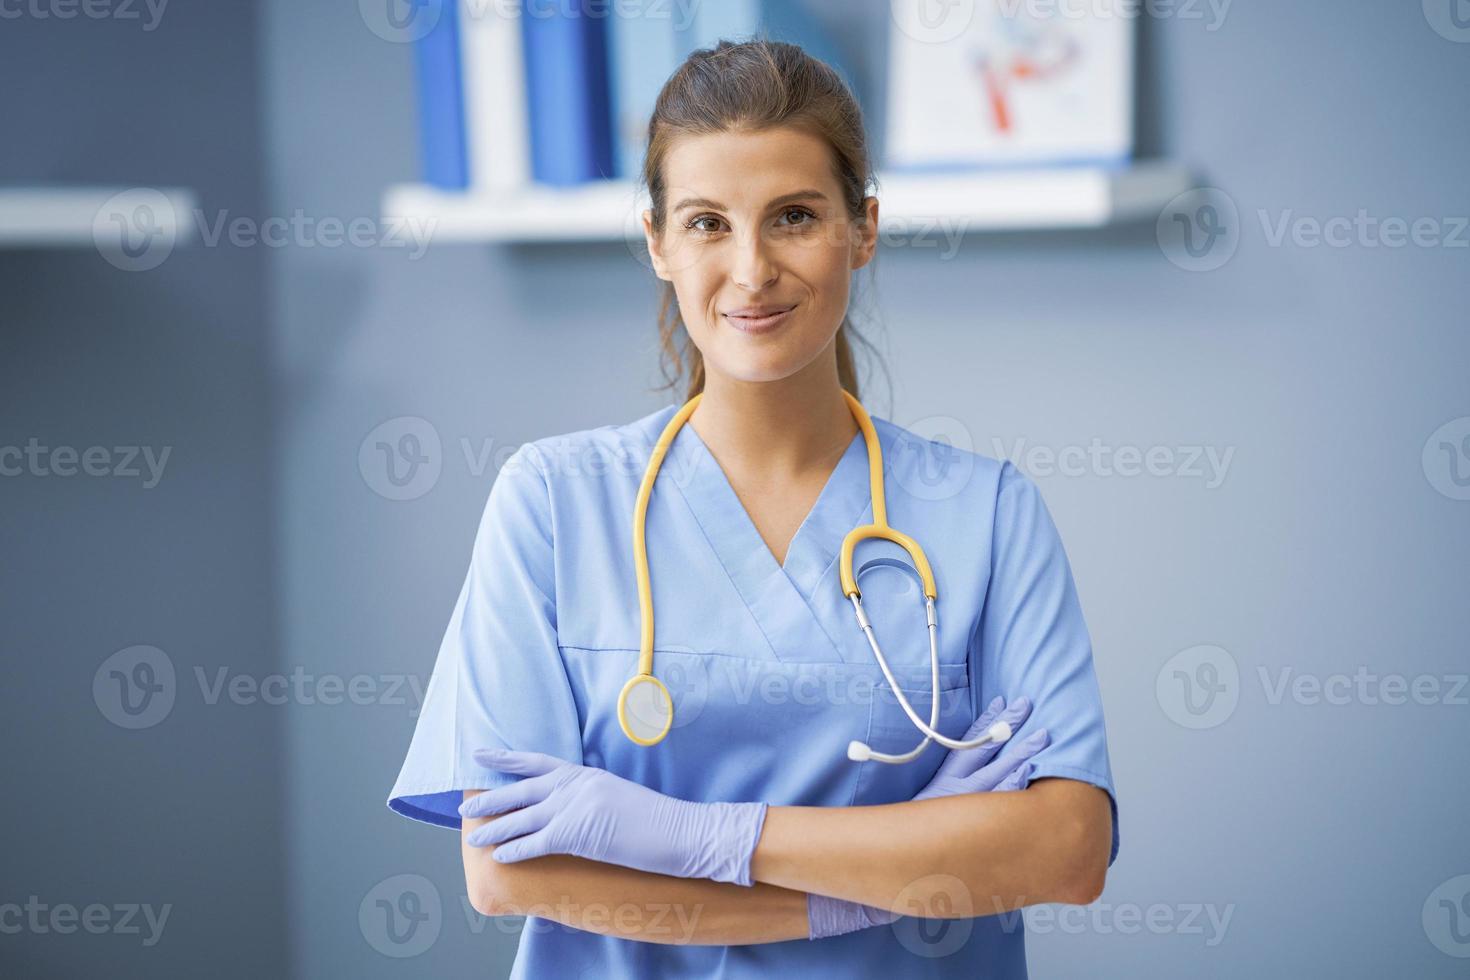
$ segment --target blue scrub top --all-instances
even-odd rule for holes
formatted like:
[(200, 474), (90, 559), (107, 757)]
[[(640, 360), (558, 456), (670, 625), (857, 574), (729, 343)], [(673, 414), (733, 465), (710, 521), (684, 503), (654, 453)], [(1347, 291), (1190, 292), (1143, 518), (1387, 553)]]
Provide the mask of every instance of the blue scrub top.
[[(763, 801), (775, 805), (846, 806), (909, 801), (930, 779), (948, 750), (934, 743), (910, 764), (854, 763), (845, 756), (849, 740), (862, 739), (881, 752), (907, 752), (920, 738), (890, 691), (838, 582), (838, 558), (845, 533), (872, 518), (865, 441), (857, 433), (792, 540), (783, 566), (776, 562), (710, 451), (689, 424), (679, 430), (660, 472), (648, 509), (647, 544), (655, 614), (655, 671), (675, 697), (673, 728), (660, 744), (642, 748), (626, 738), (617, 721), (617, 695), (637, 666), (640, 629), (631, 529), (637, 490), (653, 444), (679, 405), (669, 405), (637, 421), (537, 440), (521, 447), (499, 472), (482, 516), (465, 581), (443, 638), (410, 747), (387, 805), (413, 819), (458, 830), (462, 790), (491, 788), (518, 779), (476, 765), (470, 753), (492, 747), (537, 751), (608, 770), (674, 797), (700, 801)], [(994, 696), (1031, 698), (1035, 709), (1014, 739), (1045, 726), (1052, 742), (1034, 757), (1034, 778), (1067, 777), (1106, 789), (1113, 807), (1112, 861), (1118, 850), (1117, 807), (1091, 647), (1063, 545), (1035, 484), (1011, 464), (930, 441), (874, 415), (884, 459), (889, 523), (923, 546), (937, 581), (942, 733), (958, 738)], [(532, 919), (522, 932), (513, 977), (693, 975), (738, 978), (778, 975), (867, 975), (1018, 978), (1026, 976), (1023, 919), (1015, 912), (958, 920), (901, 918), (894, 924), (824, 939), (735, 946), (674, 946), (619, 939)], [(929, 646), (920, 586), (897, 545), (869, 540), (857, 546), (855, 558), (864, 605), (901, 688), (926, 720), (930, 704)]]

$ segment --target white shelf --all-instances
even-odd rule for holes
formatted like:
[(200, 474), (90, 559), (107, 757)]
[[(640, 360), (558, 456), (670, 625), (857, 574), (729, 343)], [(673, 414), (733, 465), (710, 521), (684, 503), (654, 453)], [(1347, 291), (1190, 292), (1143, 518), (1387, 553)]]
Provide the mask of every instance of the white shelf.
[(125, 223), (140, 218), (147, 224), (133, 230), (169, 236), (168, 241), (182, 243), (188, 239), (193, 226), (192, 215), (197, 206), (195, 194), (188, 189), (105, 186), (36, 185), (32, 186), (0, 186), (0, 247), (112, 247), (121, 243), (125, 226), (114, 218), (119, 215)]
[[(1140, 163), (1120, 169), (1077, 167), (922, 174), (905, 173), (879, 174), (880, 223), (885, 234), (932, 235), (944, 231), (978, 232), (1016, 230), (1098, 228), (1113, 224), (1155, 218), (1168, 202), (1193, 186), (1188, 170), (1181, 165), (1162, 161)], [(633, 181), (602, 181), (568, 189), (533, 186), (510, 193), (451, 192), (416, 184), (395, 185), (387, 191), (382, 204), (385, 222), (413, 221), (439, 242), (557, 242), (641, 239), (639, 215), (646, 204)]]

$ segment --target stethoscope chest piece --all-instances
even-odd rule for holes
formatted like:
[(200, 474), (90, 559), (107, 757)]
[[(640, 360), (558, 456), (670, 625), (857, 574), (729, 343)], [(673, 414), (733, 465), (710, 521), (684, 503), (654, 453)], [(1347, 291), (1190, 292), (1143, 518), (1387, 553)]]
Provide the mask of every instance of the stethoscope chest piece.
[(672, 727), (673, 705), (670, 693), (662, 681), (650, 674), (639, 673), (630, 678), (621, 691), (618, 703), (618, 716), (620, 724), (628, 738), (639, 745), (649, 746), (659, 743)]

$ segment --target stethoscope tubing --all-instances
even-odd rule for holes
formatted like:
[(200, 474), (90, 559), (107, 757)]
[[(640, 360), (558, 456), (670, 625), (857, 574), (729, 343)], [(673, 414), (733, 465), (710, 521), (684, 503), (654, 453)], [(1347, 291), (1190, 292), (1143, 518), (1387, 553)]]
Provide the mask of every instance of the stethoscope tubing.
[[(1009, 739), (1012, 731), (1004, 722), (997, 722), (978, 737), (967, 740), (951, 739), (936, 730), (940, 712), (939, 668), (936, 611), (937, 587), (924, 550), (914, 539), (890, 527), (887, 520), (882, 451), (870, 417), (857, 399), (844, 389), (844, 398), (864, 437), (868, 459), (873, 523), (853, 528), (843, 539), (839, 568), (840, 581), (883, 674), (906, 715), (924, 737), (912, 750), (901, 754), (881, 753), (854, 739), (848, 746), (848, 758), (859, 762), (869, 760), (894, 764), (912, 761), (933, 741), (952, 749), (969, 749)], [(870, 538), (887, 539), (907, 551), (924, 592), (930, 648), (932, 701), (929, 722), (924, 723), (905, 696), (891, 670), (862, 607), (861, 596), (852, 568), (854, 548), (860, 541)], [(667, 688), (653, 674), (654, 618), (646, 539), (647, 511), (656, 477), (676, 435), (701, 402), (703, 392), (695, 394), (671, 417), (655, 443), (636, 498), (633, 528), (635, 569), (641, 617), (640, 646), (637, 673), (625, 684), (618, 701), (618, 719), (628, 739), (648, 747), (662, 741), (672, 726), (673, 704)], [(655, 732), (639, 735), (629, 719), (628, 697), (643, 685), (645, 696), (651, 688), (659, 700), (663, 722)]]

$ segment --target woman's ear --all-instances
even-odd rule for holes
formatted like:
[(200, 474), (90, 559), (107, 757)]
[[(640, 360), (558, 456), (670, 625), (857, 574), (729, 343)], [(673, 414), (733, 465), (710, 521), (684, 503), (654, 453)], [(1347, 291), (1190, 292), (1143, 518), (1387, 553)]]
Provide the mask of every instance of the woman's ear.
[(864, 217), (861, 223), (857, 225), (857, 246), (854, 252), (852, 268), (856, 270), (865, 266), (872, 260), (876, 250), (879, 226), (879, 202), (877, 197), (869, 196), (864, 200)]
[(659, 237), (653, 226), (651, 209), (644, 209), (641, 216), (643, 230), (652, 266), (655, 273), (661, 280), (670, 281), (666, 262), (662, 253)]

